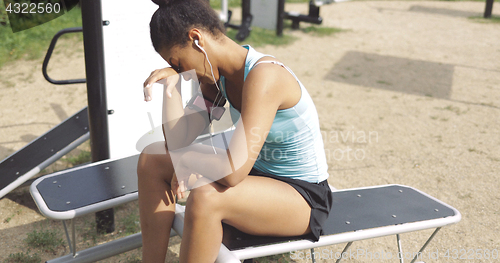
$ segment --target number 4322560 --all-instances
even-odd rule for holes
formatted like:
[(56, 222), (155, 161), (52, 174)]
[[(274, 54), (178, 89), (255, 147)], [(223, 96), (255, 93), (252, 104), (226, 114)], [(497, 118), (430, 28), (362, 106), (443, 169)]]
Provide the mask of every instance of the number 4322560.
[(26, 14), (36, 14), (55, 13), (59, 13), (61, 10), (61, 5), (58, 3), (13, 3), (15, 4), (9, 3), (6, 9), (7, 13)]

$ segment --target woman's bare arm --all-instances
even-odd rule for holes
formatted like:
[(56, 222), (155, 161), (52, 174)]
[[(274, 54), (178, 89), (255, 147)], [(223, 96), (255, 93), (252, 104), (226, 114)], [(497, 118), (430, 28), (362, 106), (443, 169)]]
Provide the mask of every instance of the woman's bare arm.
[(165, 139), (169, 149), (178, 149), (189, 145), (205, 129), (208, 124), (208, 113), (183, 107), (181, 92), (181, 81), (183, 73), (179, 74), (169, 67), (152, 72), (144, 84), (144, 93), (146, 102), (152, 100), (152, 90), (153, 84), (159, 81), (164, 84), (162, 114), (162, 126)]

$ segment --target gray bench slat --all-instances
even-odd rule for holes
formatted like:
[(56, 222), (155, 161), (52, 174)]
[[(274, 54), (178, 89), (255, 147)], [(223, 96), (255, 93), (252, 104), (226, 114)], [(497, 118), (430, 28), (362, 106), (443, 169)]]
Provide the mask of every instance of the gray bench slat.
[[(397, 185), (389, 185), (389, 186), (369, 188), (365, 189), (332, 192), (333, 200), (333, 204), (332, 211), (324, 226), (324, 231), (323, 235), (332, 235), (341, 233), (394, 225), (416, 222), (448, 217), (456, 215), (453, 209), (427, 196), (416, 190), (409, 187)], [(307, 238), (307, 236), (285, 237), (278, 237), (256, 236), (246, 234), (230, 226), (225, 225), (223, 243), (228, 249), (233, 250), (249, 247), (260, 246)]]
[(77, 209), (131, 193), (137, 192), (137, 163), (139, 155), (129, 157), (82, 168), (81, 170), (77, 168), (70, 171), (46, 178), (38, 183), (36, 187), (50, 210), (60, 212)]

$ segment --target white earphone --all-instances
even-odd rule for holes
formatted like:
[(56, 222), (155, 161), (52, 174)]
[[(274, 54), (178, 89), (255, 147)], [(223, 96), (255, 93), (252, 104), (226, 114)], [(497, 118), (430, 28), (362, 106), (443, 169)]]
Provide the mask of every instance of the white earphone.
[[(213, 67), (211, 63), (205, 50), (199, 45), (199, 41), (196, 39), (195, 38), (194, 42), (197, 47), (203, 52), (210, 66), (212, 78), (213, 78), (215, 85), (218, 90), (218, 94), (217, 94), (215, 99), (214, 100), (214, 105), (217, 105), (221, 102), (223, 97), (221, 93), (221, 90), (218, 85), (213, 72)], [(217, 153), (214, 146), (212, 138), (213, 137), (212, 133), (211, 128), (209, 130), (211, 143), (214, 154), (218, 154)], [(213, 113), (214, 107), (211, 108), (210, 116), (212, 116)], [(212, 125), (212, 121), (214, 120), (210, 120), (210, 125)], [(220, 94), (220, 98), (219, 96)]]

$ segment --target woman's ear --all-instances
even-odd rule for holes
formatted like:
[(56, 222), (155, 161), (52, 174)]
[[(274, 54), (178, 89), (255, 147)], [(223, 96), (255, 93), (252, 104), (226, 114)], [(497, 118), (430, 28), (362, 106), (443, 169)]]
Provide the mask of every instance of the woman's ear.
[[(204, 46), (204, 38), (202, 33), (199, 29), (195, 28), (193, 28), (189, 30), (188, 34), (189, 38), (196, 46), (200, 48)], [(198, 42), (195, 42), (196, 41)]]

